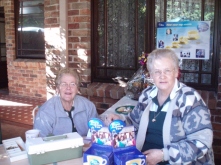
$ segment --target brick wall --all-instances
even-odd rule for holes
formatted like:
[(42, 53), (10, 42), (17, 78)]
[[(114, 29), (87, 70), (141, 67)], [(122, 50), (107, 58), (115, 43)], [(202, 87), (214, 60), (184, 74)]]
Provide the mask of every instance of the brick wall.
[(90, 8), (90, 1), (75, 0), (68, 0), (68, 42), (69, 40), (68, 49), (68, 53), (69, 61), (68, 59), (69, 67), (77, 69), (80, 75), (83, 82), (82, 86), (86, 86), (86, 84), (90, 83), (91, 79), (91, 42), (90, 44), (91, 36), (91, 26), (90, 19), (91, 21)]
[(3, 5), (5, 12), (5, 21), (6, 43), (7, 62), (8, 78), (8, 82), (9, 80), (8, 86), (11, 94), (27, 96), (34, 97), (46, 98), (46, 94), (45, 92), (46, 88), (45, 83), (46, 83), (46, 77), (41, 75), (45, 75), (45, 61), (35, 60), (19, 60), (15, 59), (15, 40), (14, 19), (14, 5), (13, 0), (1, 0), (0, 3), (2, 7)]
[[(7, 60), (8, 69), (9, 89), (10, 94), (16, 94), (26, 96), (42, 98), (46, 99), (50, 97), (54, 94), (54, 79), (58, 71), (62, 67), (67, 67), (77, 69), (81, 76), (83, 82), (80, 90), (83, 96), (87, 97), (94, 102), (100, 114), (107, 109), (121, 97), (124, 95), (122, 88), (115, 84), (90, 83), (91, 75), (91, 49), (90, 45), (91, 35), (91, 25), (90, 4), (91, 0), (45, 0), (45, 30), (46, 52), (46, 60), (20, 60), (16, 59), (15, 46), (14, 19), (14, 7), (13, 0), (0, 0), (0, 6), (4, 6), (5, 12), (6, 38)], [(221, 77), (219, 80), (218, 93), (207, 91), (199, 91), (211, 110), (214, 133), (214, 139), (213, 146), (215, 154), (215, 158), (221, 158), (221, 116), (220, 112), (221, 106)], [(64, 41), (68, 44), (66, 46), (62, 45)], [(67, 18), (62, 17), (67, 13)], [(221, 70), (219, 67), (220, 73), (221, 75)]]
[(8, 69), (8, 75), (9, 83), (8, 85), (10, 90), (10, 94), (27, 96), (31, 97), (44, 98), (46, 97), (46, 85), (45, 87), (46, 81), (46, 77), (41, 75), (45, 75), (45, 61), (39, 60), (14, 60), (14, 61), (10, 63), (12, 64)]

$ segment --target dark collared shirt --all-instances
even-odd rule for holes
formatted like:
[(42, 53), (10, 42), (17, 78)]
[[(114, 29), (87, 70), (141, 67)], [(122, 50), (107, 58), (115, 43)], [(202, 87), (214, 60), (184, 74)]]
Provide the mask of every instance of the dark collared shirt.
[[(166, 114), (166, 112), (162, 111), (161, 111), (163, 107), (166, 103), (170, 101), (170, 97), (168, 97), (164, 103), (160, 106), (158, 101), (157, 96), (152, 99), (153, 103), (157, 105), (157, 107), (158, 107), (156, 112), (152, 111), (150, 111), (149, 116), (149, 122), (147, 130), (146, 135), (145, 141), (143, 146), (142, 151), (145, 151), (151, 149), (160, 149), (164, 148), (163, 143), (163, 138), (162, 134), (163, 126)], [(167, 160), (166, 162), (161, 162), (157, 164), (161, 165), (164, 165), (169, 164)], [(155, 117), (155, 121), (154, 122), (152, 121)]]

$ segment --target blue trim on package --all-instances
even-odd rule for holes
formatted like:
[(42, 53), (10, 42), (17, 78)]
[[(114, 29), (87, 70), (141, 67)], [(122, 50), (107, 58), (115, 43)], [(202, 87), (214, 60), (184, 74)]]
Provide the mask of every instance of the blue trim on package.
[(109, 131), (113, 134), (118, 134), (126, 125), (124, 121), (120, 120), (114, 120), (109, 126)]
[(97, 118), (93, 118), (88, 122), (88, 126), (90, 129), (92, 133), (93, 130), (98, 131), (103, 127), (104, 127), (104, 125), (103, 121)]

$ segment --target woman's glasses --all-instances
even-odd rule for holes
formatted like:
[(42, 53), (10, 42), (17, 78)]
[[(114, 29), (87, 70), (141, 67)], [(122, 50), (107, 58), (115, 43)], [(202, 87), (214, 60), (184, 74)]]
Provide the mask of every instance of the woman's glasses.
[(69, 88), (67, 87), (73, 88), (77, 86), (75, 83), (69, 83), (71, 84), (65, 83), (60, 83), (60, 87), (63, 88)]
[(171, 75), (174, 70), (175, 69), (164, 69), (166, 70), (161, 71), (163, 70), (155, 70), (152, 72), (155, 76), (159, 77), (157, 76), (161, 76), (161, 74), (163, 74), (167, 76)]

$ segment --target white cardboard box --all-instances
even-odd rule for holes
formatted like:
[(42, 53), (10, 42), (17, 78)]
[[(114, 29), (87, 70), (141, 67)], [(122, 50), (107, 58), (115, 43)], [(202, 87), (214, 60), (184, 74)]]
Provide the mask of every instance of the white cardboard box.
[(27, 153), (25, 149), (25, 145), (21, 137), (17, 137), (15, 138), (7, 139), (2, 141), (4, 147), (9, 157), (11, 162), (17, 161), (23, 159), (27, 158)]
[(40, 137), (26, 140), (26, 149), (30, 165), (39, 165), (57, 162), (73, 159), (77, 158), (82, 157), (83, 151), (83, 147), (84, 143), (83, 142), (83, 138), (76, 132), (72, 133), (70, 133), (62, 135), (47, 137), (44, 138)]

